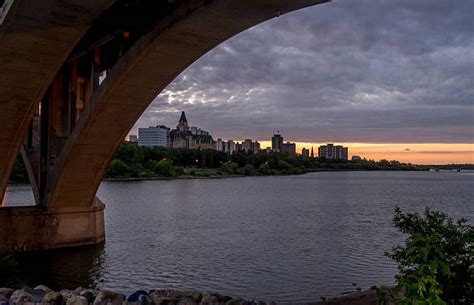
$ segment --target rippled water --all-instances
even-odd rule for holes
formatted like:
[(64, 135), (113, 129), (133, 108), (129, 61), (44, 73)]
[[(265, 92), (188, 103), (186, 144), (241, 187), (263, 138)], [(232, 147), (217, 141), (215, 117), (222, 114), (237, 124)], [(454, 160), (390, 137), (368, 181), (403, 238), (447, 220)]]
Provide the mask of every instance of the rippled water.
[[(143, 288), (173, 288), (207, 290), (240, 297), (289, 302), (315, 301), (322, 295), (328, 296), (356, 290), (352, 283), (363, 289), (376, 285), (393, 283), (396, 266), (382, 254), (404, 239), (390, 224), (395, 205), (410, 211), (422, 211), (427, 206), (444, 211), (455, 217), (474, 218), (474, 177), (473, 173), (439, 172), (320, 172), (299, 176), (251, 177), (224, 179), (123, 182), (103, 182), (98, 194), (106, 204), (106, 244), (101, 246), (46, 252), (19, 258), (24, 267), (22, 279), (31, 285), (42, 283), (55, 287), (93, 286), (118, 290), (127, 293)], [(29, 194), (25, 186), (11, 186), (8, 201), (24, 202)]]

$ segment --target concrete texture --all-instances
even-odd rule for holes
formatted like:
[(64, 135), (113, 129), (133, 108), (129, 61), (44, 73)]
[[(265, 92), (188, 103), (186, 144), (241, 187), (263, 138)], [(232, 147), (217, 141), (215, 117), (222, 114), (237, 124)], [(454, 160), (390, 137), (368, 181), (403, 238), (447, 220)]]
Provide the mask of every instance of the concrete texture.
[(159, 23), (153, 31), (137, 41), (119, 61), (93, 96), (78, 122), (61, 155), (51, 178), (48, 197), (49, 207), (69, 206), (88, 206), (95, 196), (104, 172), (116, 149), (136, 121), (155, 97), (187, 67), (211, 49), (238, 33), (261, 22), (285, 13), (308, 6), (326, 2), (319, 0), (231, 0), (199, 1), (190, 0), (182, 2), (179, 8)]
[(0, 203), (5, 191), (13, 163), (19, 151), (21, 142), (26, 132), (29, 123), (41, 99), (55, 75), (73, 48), (99, 14), (107, 8), (114, 0), (15, 0), (4, 21), (0, 28), (0, 170)]
[(105, 240), (104, 217), (104, 204), (98, 200), (95, 200), (93, 205), (88, 207), (78, 207), (44, 208), (32, 206), (28, 207), (0, 207), (0, 253), (21, 252), (65, 247), (100, 243)]

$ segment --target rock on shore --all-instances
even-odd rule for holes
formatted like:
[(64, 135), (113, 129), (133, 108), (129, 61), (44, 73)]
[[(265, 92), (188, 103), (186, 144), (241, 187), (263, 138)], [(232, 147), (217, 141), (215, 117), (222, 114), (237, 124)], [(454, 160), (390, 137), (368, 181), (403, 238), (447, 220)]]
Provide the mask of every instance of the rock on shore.
[[(81, 287), (74, 290), (63, 289), (59, 291), (55, 291), (43, 285), (32, 288), (26, 287), (16, 290), (8, 288), (0, 288), (0, 305), (15, 305), (20, 304), (33, 305), (37, 304), (48, 305), (144, 305), (277, 305), (273, 302), (269, 302), (250, 300), (245, 300), (228, 296), (224, 296), (216, 293), (174, 290), (173, 289), (139, 290), (127, 296), (123, 294), (105, 290), (101, 291), (90, 289), (85, 289)], [(379, 304), (375, 290), (369, 290), (323, 301), (304, 303), (307, 305), (377, 305)]]
[(272, 302), (254, 301), (245, 300), (222, 295), (215, 293), (203, 293), (190, 291), (170, 290), (139, 290), (127, 296), (123, 294), (105, 290), (101, 291), (90, 289), (78, 288), (74, 290), (64, 289), (60, 291), (55, 291), (43, 285), (33, 288), (25, 287), (21, 289), (15, 290), (8, 288), (0, 288), (0, 305), (34, 304), (65, 305), (122, 305), (126, 304), (141, 305), (276, 305)]
[(379, 303), (375, 290), (352, 293), (348, 295), (340, 297), (333, 298), (323, 301), (312, 303), (307, 303), (307, 305), (378, 305)]

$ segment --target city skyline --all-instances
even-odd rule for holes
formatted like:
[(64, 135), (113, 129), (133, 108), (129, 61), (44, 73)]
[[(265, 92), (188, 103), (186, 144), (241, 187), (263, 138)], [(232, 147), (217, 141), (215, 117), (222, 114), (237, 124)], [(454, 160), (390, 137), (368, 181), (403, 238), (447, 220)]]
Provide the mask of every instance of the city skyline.
[[(428, 163), (474, 162), (474, 116), (472, 84), (474, 77), (474, 40), (470, 12), (474, 10), (474, 2), (460, 0), (455, 6), (449, 1), (403, 1), (396, 3), (389, 1), (334, 1), (327, 4), (294, 12), (252, 28), (221, 44), (188, 68), (160, 94), (135, 126), (146, 126), (153, 122), (171, 123), (169, 118), (183, 109), (207, 130), (213, 130), (216, 137), (238, 139), (249, 137), (259, 140), (269, 139), (271, 133), (281, 130), (289, 138), (296, 142), (335, 143), (366, 143), (369, 148), (374, 144), (401, 145), (411, 150), (400, 153), (405, 161), (419, 161), (421, 152)], [(425, 144), (417, 153), (413, 153), (415, 144)], [(380, 149), (367, 151), (374, 156), (380, 155)]]
[[(388, 160), (396, 160), (402, 162), (420, 164), (433, 164), (474, 163), (473, 144), (455, 143), (446, 144), (438, 143), (374, 143), (340, 142), (330, 141), (306, 142), (290, 139), (278, 130), (262, 139), (256, 138), (250, 138), (260, 143), (261, 149), (272, 148), (272, 142), (271, 137), (275, 134), (282, 134), (284, 141), (289, 141), (296, 143), (296, 151), (299, 155), (303, 148), (309, 149), (314, 148), (316, 151), (315, 155), (317, 156), (317, 148), (322, 145), (333, 143), (350, 148), (348, 157), (357, 156), (368, 159), (377, 160), (387, 159)], [(236, 143), (243, 142), (251, 137), (242, 136), (241, 138), (234, 138), (215, 136), (220, 132), (212, 130), (210, 132), (215, 140), (222, 139), (223, 141), (232, 140)], [(144, 128), (158, 126), (167, 127), (163, 124), (161, 125), (155, 125), (148, 126), (141, 126), (138, 128)], [(132, 131), (128, 134), (135, 136)], [(172, 121), (174, 117), (170, 114)], [(180, 113), (175, 114), (178, 117)]]

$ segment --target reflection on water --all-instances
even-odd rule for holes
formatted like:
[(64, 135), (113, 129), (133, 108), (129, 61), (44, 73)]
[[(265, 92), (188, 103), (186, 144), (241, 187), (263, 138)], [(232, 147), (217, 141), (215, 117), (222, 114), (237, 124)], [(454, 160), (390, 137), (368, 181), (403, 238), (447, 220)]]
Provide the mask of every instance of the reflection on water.
[[(98, 195), (106, 204), (106, 242), (103, 246), (72, 249), (25, 255), (20, 258), (22, 269), (21, 280), (29, 285), (46, 284), (55, 288), (64, 287), (89, 286), (129, 293), (139, 289), (166, 288), (207, 290), (238, 297), (289, 302), (315, 301), (322, 295), (336, 295), (346, 291), (354, 291), (353, 282), (363, 289), (376, 285), (393, 283), (397, 266), (382, 254), (403, 241), (403, 236), (392, 227), (391, 220), (395, 205), (410, 211), (423, 211), (425, 206), (444, 211), (456, 218), (474, 219), (474, 176), (455, 172), (327, 172), (293, 176), (269, 177), (249, 177), (230, 179), (119, 182), (103, 182)], [(13, 186), (9, 188), (16, 197), (26, 190)]]
[(73, 289), (80, 287), (96, 287), (103, 275), (104, 271), (104, 244), (48, 251), (43, 251), (30, 254), (24, 254), (15, 256), (19, 266), (18, 275), (16, 281), (17, 286), (29, 285), (32, 286), (40, 283), (44, 284), (53, 289), (59, 290), (64, 288)]

